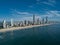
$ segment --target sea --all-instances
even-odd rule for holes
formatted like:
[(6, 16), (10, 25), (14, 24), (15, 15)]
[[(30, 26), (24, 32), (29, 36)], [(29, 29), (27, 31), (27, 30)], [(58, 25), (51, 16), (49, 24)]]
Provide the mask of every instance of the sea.
[(38, 27), (34, 27), (25, 29), (17, 30), (6, 32), (0, 32), (0, 45), (60, 45), (60, 24), (51, 24), (53, 25), (42, 26)]

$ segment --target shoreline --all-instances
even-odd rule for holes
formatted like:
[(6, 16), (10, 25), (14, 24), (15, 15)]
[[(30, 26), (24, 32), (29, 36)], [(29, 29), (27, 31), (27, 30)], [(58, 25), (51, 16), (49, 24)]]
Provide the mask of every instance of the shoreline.
[(17, 30), (21, 29), (19, 30), (24, 29), (36, 27), (42, 26), (53, 25), (51, 24), (42, 24), (40, 25), (33, 25), (21, 27), (15, 27), (3, 29), (0, 29), (0, 32), (5, 32)]

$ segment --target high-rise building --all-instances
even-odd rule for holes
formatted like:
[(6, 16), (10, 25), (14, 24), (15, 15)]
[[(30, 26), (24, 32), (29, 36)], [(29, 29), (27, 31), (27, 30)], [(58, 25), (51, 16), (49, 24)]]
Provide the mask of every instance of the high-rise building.
[(33, 15), (33, 26), (35, 23), (35, 15)]
[(27, 20), (25, 20), (24, 23), (26, 26), (28, 24)]
[(6, 24), (6, 20), (4, 20), (3, 23), (3, 28), (7, 28)]
[(44, 23), (48, 23), (48, 17), (46, 15), (46, 22)]
[(11, 19), (11, 25), (13, 28), (14, 24), (13, 19)]
[(40, 24), (39, 17), (37, 20), (37, 24)]
[(42, 20), (42, 24), (44, 24), (44, 17)]

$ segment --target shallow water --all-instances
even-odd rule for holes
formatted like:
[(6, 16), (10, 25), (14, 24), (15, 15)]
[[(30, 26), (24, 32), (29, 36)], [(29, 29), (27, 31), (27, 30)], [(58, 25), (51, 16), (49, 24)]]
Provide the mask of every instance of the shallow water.
[(9, 32), (0, 33), (0, 45), (60, 45), (60, 24), (53, 24), (55, 25), (44, 26), (31, 28), (27, 29), (17, 30)]

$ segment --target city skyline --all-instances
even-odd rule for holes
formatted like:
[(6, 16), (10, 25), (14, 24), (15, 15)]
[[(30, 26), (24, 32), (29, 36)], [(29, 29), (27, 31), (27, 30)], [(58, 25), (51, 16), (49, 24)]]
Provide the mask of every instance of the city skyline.
[(33, 18), (32, 17), (34, 13), (36, 16), (36, 18), (41, 18), (39, 19), (44, 18), (45, 18), (47, 15), (49, 20), (59, 21), (60, 17), (60, 9), (58, 8), (60, 8), (59, 4), (60, 6), (60, 1), (58, 0), (0, 0), (0, 21), (7, 20), (8, 21), (12, 18), (15, 20), (19, 21), (20, 20), (32, 20)]

